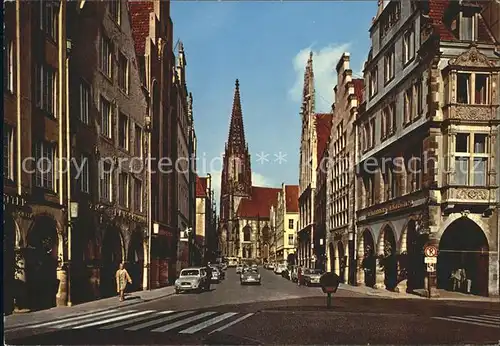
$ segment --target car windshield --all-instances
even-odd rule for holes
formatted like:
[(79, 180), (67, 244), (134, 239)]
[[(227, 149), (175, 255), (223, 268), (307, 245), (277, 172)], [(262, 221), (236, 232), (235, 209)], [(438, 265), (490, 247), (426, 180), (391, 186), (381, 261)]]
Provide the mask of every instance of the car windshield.
[(180, 276), (195, 276), (199, 275), (199, 270), (182, 270), (180, 274)]
[(249, 269), (244, 272), (247, 274), (258, 274), (258, 270), (254, 269)]

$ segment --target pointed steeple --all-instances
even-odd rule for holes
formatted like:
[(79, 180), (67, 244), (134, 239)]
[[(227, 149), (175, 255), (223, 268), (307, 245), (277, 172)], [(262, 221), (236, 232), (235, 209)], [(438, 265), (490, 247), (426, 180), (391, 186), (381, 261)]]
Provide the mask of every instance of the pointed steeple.
[(228, 142), (228, 147), (236, 152), (244, 152), (246, 145), (244, 131), (242, 111), (240, 96), (239, 84), (239, 80), (236, 78), (235, 87), (232, 111), (230, 123)]
[(315, 100), (314, 89), (314, 83), (313, 60), (313, 52), (311, 51), (309, 55), (309, 58), (306, 65), (304, 73), (303, 95), (302, 104), (302, 110), (303, 114), (308, 113), (314, 113)]

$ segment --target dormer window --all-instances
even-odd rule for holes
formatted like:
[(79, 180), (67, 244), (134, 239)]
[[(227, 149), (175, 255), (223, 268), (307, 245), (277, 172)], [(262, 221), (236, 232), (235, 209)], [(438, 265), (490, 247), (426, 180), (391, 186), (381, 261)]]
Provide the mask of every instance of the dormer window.
[(453, 33), (459, 40), (466, 41), (477, 41), (477, 14), (469, 11), (465, 11), (457, 14), (456, 17), (451, 20), (450, 28)]

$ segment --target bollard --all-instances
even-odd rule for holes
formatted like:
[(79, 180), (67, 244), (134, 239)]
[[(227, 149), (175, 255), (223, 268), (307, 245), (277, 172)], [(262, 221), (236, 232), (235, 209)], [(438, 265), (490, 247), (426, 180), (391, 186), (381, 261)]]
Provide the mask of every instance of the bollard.
[(331, 308), (331, 292), (328, 292), (327, 295), (327, 308)]

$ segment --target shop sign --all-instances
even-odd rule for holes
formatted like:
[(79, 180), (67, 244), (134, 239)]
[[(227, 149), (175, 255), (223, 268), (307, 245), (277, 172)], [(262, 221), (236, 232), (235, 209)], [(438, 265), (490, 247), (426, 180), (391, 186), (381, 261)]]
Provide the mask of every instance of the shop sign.
[(385, 214), (402, 209), (410, 207), (413, 205), (413, 201), (411, 199), (410, 201), (406, 201), (394, 203), (389, 205), (385, 207), (378, 208), (374, 210), (367, 212), (366, 217), (371, 217)]

